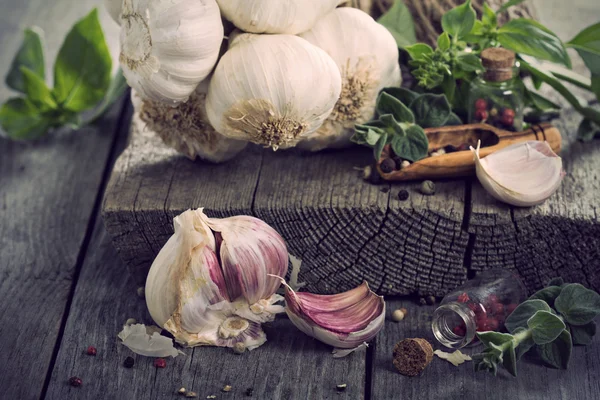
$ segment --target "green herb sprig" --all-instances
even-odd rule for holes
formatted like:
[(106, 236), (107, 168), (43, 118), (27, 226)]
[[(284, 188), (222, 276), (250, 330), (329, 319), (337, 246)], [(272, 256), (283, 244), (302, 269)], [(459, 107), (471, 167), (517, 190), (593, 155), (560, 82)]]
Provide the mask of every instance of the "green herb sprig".
[[(13, 61), (5, 80), (7, 86), (23, 95), (11, 98), (0, 107), (0, 125), (8, 137), (16, 140), (35, 139), (45, 135), (50, 129), (65, 126), (75, 129), (93, 122), (103, 114), (115, 100), (119, 98), (127, 86), (120, 69), (111, 80), (112, 61), (98, 17), (98, 12), (96, 8), (86, 16), (77, 22), (67, 35), (60, 49), (54, 64), (54, 88), (49, 88), (45, 81), (45, 60), (43, 44), (43, 32), (38, 28), (26, 29), (24, 40)], [(82, 113), (94, 109), (92, 115), (84, 121)]]
[(505, 325), (510, 333), (486, 332), (478, 332), (477, 336), (486, 348), (482, 353), (473, 356), (475, 371), (489, 371), (496, 374), (499, 366), (503, 366), (512, 376), (517, 376), (516, 362), (525, 354), (534, 350), (547, 366), (566, 370), (570, 359), (573, 345), (589, 345), (596, 332), (596, 325), (593, 321), (600, 312), (600, 295), (594, 291), (590, 290), (579, 284), (566, 284), (559, 278), (550, 282), (549, 286), (539, 291), (517, 307), (506, 320)]

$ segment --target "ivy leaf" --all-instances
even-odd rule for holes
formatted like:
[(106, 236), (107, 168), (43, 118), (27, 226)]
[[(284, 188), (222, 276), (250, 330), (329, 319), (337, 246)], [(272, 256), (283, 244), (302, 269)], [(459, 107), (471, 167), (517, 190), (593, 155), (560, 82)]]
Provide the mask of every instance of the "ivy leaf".
[(519, 305), (509, 316), (505, 321), (505, 325), (508, 330), (514, 334), (517, 328), (528, 328), (527, 322), (536, 312), (541, 310), (550, 312), (552, 310), (544, 300), (535, 299), (533, 300), (527, 300)]
[[(423, 60), (429, 55), (433, 54), (434, 50), (428, 45), (423, 43), (418, 43), (413, 45), (405, 47), (405, 51), (407, 51), (412, 60)], [(425, 61), (430, 61), (429, 59)]]
[(397, 122), (415, 123), (415, 118), (411, 110), (406, 106), (399, 100), (391, 95), (385, 92), (381, 92), (376, 102), (377, 106), (377, 113), (380, 115), (389, 114), (393, 115)]
[(396, 0), (392, 7), (376, 21), (388, 29), (396, 41), (398, 48), (404, 48), (417, 42), (415, 31), (414, 21), (409, 10), (402, 0)]
[(559, 369), (567, 369), (572, 350), (572, 339), (570, 334), (567, 330), (563, 330), (561, 334), (551, 343), (537, 346), (538, 353), (544, 362), (551, 367)]
[(414, 113), (416, 124), (424, 128), (444, 126), (450, 116), (451, 111), (451, 107), (447, 99), (444, 95), (437, 95), (428, 93), (420, 96), (411, 103), (410, 108)]
[(438, 37), (437, 44), (437, 48), (442, 51), (447, 51), (450, 47), (450, 39), (448, 35), (448, 33), (444, 32)]
[(529, 300), (539, 299), (545, 301), (550, 307), (554, 306), (555, 299), (561, 294), (562, 288), (558, 286), (549, 286), (540, 290), (529, 297)]
[(587, 345), (591, 343), (593, 339), (593, 336), (595, 336), (597, 327), (596, 327), (596, 322), (592, 321), (585, 325), (578, 326), (572, 325), (570, 327), (570, 332), (572, 336), (572, 341), (574, 345)]
[(539, 345), (550, 343), (556, 339), (566, 327), (565, 323), (556, 315), (548, 311), (539, 310), (527, 322), (528, 327), (532, 332), (532, 337), (535, 343)]
[(401, 87), (391, 87), (387, 88), (384, 88), (382, 91), (394, 97), (406, 105), (410, 105), (419, 95), (419, 94), (408, 89)]
[(488, 2), (484, 2), (483, 7), (483, 11), (481, 20), (482, 22), (486, 27), (493, 28), (497, 27), (497, 18), (496, 14), (492, 8), (486, 3)]
[(98, 17), (98, 10), (94, 9), (85, 17), (77, 22), (68, 34), (59, 51), (54, 67), (54, 96), (62, 108), (75, 112), (79, 112), (91, 108), (104, 98), (111, 81), (111, 58)]
[(497, 40), (502, 46), (515, 52), (532, 56), (536, 58), (563, 64), (571, 69), (571, 62), (564, 45), (560, 39), (551, 31), (539, 23), (533, 20), (524, 18), (520, 18), (511, 20), (498, 29), (498, 35)]
[(38, 109), (45, 111), (55, 109), (57, 105), (52, 95), (51, 91), (47, 86), (43, 79), (32, 70), (22, 65), (21, 70), (24, 88), (24, 93), (28, 96), (28, 100), (32, 102)]
[(442, 20), (442, 25), (443, 31), (449, 34), (453, 40), (461, 39), (470, 33), (476, 21), (476, 14), (471, 4), (471, 0), (467, 0), (465, 3), (450, 10), (443, 15)]
[(24, 98), (10, 98), (0, 109), (0, 125), (10, 138), (17, 140), (34, 139), (43, 136), (52, 125), (52, 121), (48, 117), (41, 113), (39, 109), (30, 101)]
[(482, 71), (483, 67), (481, 59), (474, 54), (470, 53), (465, 53), (458, 56), (456, 60), (457, 64), (462, 70), (471, 72)]
[(36, 27), (25, 29), (25, 37), (16, 55), (11, 64), (11, 66), (5, 80), (6, 85), (11, 88), (22, 93), (25, 93), (24, 79), (22, 74), (21, 67), (26, 67), (43, 80), (45, 77), (45, 70), (44, 53), (42, 41), (43, 31)]
[(585, 325), (592, 321), (600, 312), (600, 295), (594, 291), (590, 290), (579, 284), (570, 284), (565, 286), (560, 294), (555, 301), (555, 307), (557, 311), (561, 313), (567, 322), (572, 325)]

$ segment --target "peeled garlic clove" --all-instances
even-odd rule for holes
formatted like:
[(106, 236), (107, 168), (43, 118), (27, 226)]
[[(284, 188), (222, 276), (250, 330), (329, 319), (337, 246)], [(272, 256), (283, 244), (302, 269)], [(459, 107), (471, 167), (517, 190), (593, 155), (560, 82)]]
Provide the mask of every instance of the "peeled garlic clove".
[(333, 60), (324, 51), (296, 36), (288, 35), (259, 35), (243, 34), (229, 49), (220, 60), (211, 79), (207, 98), (206, 111), (210, 122), (217, 132), (234, 139), (249, 141), (276, 149), (294, 146), (301, 138), (317, 130), (331, 112), (340, 94), (341, 88), (341, 75)]
[(117, 336), (122, 340), (124, 345), (137, 354), (150, 357), (166, 357), (168, 356), (175, 357), (180, 354), (185, 354), (173, 347), (173, 342), (170, 338), (163, 336), (158, 332), (152, 332), (152, 334), (148, 333), (149, 328), (142, 324), (134, 324), (130, 325), (125, 325), (122, 330)]
[(244, 31), (254, 33), (278, 33), (297, 34), (311, 28), (317, 20), (337, 6), (338, 0), (220, 0), (216, 0), (225, 18), (233, 23), (238, 28)]
[(187, 100), (199, 83), (207, 77), (217, 62), (224, 32), (219, 10), (215, 0), (123, 0), (120, 18), (122, 28), (120, 37), (121, 51), (119, 59), (125, 77), (129, 85), (133, 88), (144, 98), (174, 104)]
[[(355, 349), (374, 338), (383, 326), (385, 317), (385, 303), (382, 297), (378, 296), (369, 289), (368, 285), (365, 281), (361, 286), (344, 293), (333, 295), (318, 295), (301, 292), (295, 292), (285, 285), (286, 313), (294, 325), (306, 334), (338, 349)], [(339, 355), (346, 355), (350, 352), (344, 352)]]
[(133, 89), (131, 96), (132, 101), (136, 113), (144, 124), (145, 128), (157, 134), (165, 144), (192, 160), (199, 158), (203, 160), (215, 163), (225, 162), (233, 158), (247, 146), (247, 142), (228, 138), (215, 131), (210, 124), (206, 115), (205, 102), (208, 83), (204, 80), (185, 103), (181, 103), (174, 107), (161, 102), (150, 100), (143, 100)]
[(341, 95), (331, 114), (318, 130), (304, 137), (297, 147), (315, 151), (328, 147), (342, 147), (350, 144), (350, 138), (354, 133), (354, 126), (371, 120), (375, 114), (375, 107), (378, 94), (384, 87), (399, 86), (402, 80), (398, 60), (398, 48), (395, 40), (389, 31), (366, 13), (357, 9), (345, 7), (336, 9), (325, 16), (310, 30), (299, 35), (328, 53), (336, 63), (342, 75), (342, 86)]
[(565, 174), (562, 167), (562, 159), (554, 153), (547, 142), (529, 141), (511, 145), (498, 151), (492, 153), (484, 158), (480, 158), (480, 142), (477, 149), (470, 148), (475, 154), (476, 172), (478, 179), (489, 194), (500, 201), (519, 207), (527, 207), (540, 204), (550, 197), (559, 187)]
[(279, 280), (268, 275), (285, 276), (288, 266), (288, 254), (284, 240), (277, 232), (263, 221), (249, 216), (237, 216), (221, 219), (208, 217), (202, 213), (203, 222), (215, 232), (216, 240), (229, 297), (232, 301), (241, 298), (245, 299), (251, 305), (274, 294), (280, 285)]

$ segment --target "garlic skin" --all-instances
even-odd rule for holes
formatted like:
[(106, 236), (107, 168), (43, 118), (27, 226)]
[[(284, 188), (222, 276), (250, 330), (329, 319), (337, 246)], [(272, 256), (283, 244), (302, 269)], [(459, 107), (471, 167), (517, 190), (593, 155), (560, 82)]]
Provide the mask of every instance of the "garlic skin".
[(104, 0), (104, 4), (105, 8), (109, 14), (116, 23), (120, 25), (120, 19), (121, 11), (123, 0)]
[(118, 335), (124, 345), (137, 354), (149, 357), (165, 357), (169, 356), (174, 357), (184, 353), (175, 348), (171, 339), (167, 337), (160, 335), (160, 328), (158, 331), (150, 332), (154, 326), (148, 327), (142, 324), (133, 324), (124, 326), (122, 331)]
[(476, 172), (478, 179), (487, 192), (496, 199), (511, 205), (521, 207), (528, 207), (540, 204), (554, 194), (559, 187), (565, 174), (562, 167), (562, 159), (554, 153), (547, 142), (533, 141), (528, 141), (511, 145), (490, 154), (484, 158), (480, 158), (480, 142), (477, 149), (470, 148), (474, 154), (476, 165)]
[[(201, 209), (186, 211), (174, 219), (175, 232), (158, 254), (148, 274), (145, 291), (148, 309), (154, 321), (173, 335), (178, 343), (187, 346), (209, 345), (226, 347), (243, 346), (250, 351), (267, 341), (260, 323), (272, 321), (277, 313), (283, 312), (283, 307), (275, 304), (283, 298), (270, 290), (278, 280), (267, 276), (262, 270), (285, 272), (282, 260), (269, 254), (274, 245), (286, 247), (282, 239), (273, 231), (261, 232), (266, 224), (260, 220), (252, 221), (253, 236), (238, 236), (229, 229), (238, 229), (239, 225), (246, 226), (248, 222), (236, 222), (237, 217), (228, 218), (222, 224), (223, 233), (218, 234), (218, 241), (207, 222), (215, 226), (224, 220), (208, 218)], [(227, 271), (221, 267), (217, 253), (238, 256), (244, 263), (240, 265), (231, 265)], [(263, 245), (266, 250), (257, 266), (248, 261), (258, 261), (243, 255), (245, 250), (259, 252)], [(259, 299), (251, 304), (246, 298)], [(274, 234), (279, 237), (273, 239), (266, 236)], [(237, 271), (232, 277), (231, 270)]]
[(385, 303), (383, 297), (377, 295), (369, 289), (369, 285), (365, 282), (356, 288), (346, 292), (334, 295), (319, 295), (302, 292), (294, 292), (289, 286), (285, 285), (286, 313), (294, 325), (306, 334), (327, 344), (335, 347), (340, 356), (345, 356), (352, 351), (340, 351), (340, 349), (354, 350), (360, 348), (364, 343), (373, 339), (382, 328), (385, 320)]
[(200, 84), (187, 101), (176, 106), (172, 107), (164, 103), (151, 100), (143, 100), (134, 89), (131, 93), (131, 99), (136, 113), (144, 124), (144, 128), (156, 133), (163, 141), (167, 145), (192, 160), (197, 158), (214, 163), (219, 163), (227, 161), (233, 158), (247, 146), (247, 142), (228, 138), (220, 134), (213, 129), (208, 120), (205, 107), (208, 84), (206, 80)]
[(298, 34), (311, 28), (319, 19), (337, 6), (339, 0), (217, 0), (223, 16), (241, 30), (252, 33), (275, 33)]
[(312, 151), (316, 151), (330, 147), (336, 148), (351, 145), (350, 138), (353, 134), (355, 124), (362, 124), (372, 119), (375, 114), (375, 107), (378, 94), (384, 87), (399, 87), (402, 81), (398, 59), (399, 57), (396, 41), (388, 30), (363, 11), (348, 6), (336, 9), (325, 16), (310, 30), (299, 35), (313, 44), (326, 51), (335, 61), (342, 76), (342, 86), (341, 95), (332, 112), (323, 125), (315, 132), (303, 138), (298, 147)]
[(224, 31), (218, 7), (215, 0), (124, 0), (120, 16), (121, 32), (120, 40), (121, 50), (119, 59), (124, 75), (129, 85), (145, 99), (164, 102), (174, 105), (188, 99), (200, 82), (209, 75), (217, 61)]
[(341, 76), (333, 60), (324, 51), (296, 36), (288, 35), (262, 35), (242, 34), (237, 37), (234, 43), (219, 61), (209, 85), (206, 108), (209, 121), (216, 131), (230, 138), (249, 141), (276, 149), (292, 147), (303, 137), (317, 130), (333, 109), (341, 90)]

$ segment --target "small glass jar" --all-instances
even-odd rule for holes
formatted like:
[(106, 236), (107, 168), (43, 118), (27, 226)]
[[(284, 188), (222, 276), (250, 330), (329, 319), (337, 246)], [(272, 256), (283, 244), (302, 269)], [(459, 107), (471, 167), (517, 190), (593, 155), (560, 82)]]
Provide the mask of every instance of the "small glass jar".
[(475, 332), (484, 331), (505, 331), (504, 322), (516, 307), (527, 298), (527, 290), (518, 276), (510, 271), (496, 269), (480, 273), (475, 278), (468, 281), (462, 286), (445, 296), (440, 305), (434, 312), (432, 322), (432, 329), (435, 337), (443, 345), (450, 348), (458, 349), (477, 341)]
[(468, 99), (468, 118), (470, 123), (486, 123), (505, 130), (514, 131), (519, 131), (523, 130), (524, 95), (522, 85), (518, 80), (519, 70), (515, 63), (515, 52), (500, 48), (490, 48), (482, 51), (481, 58), (485, 71), (471, 82)]

